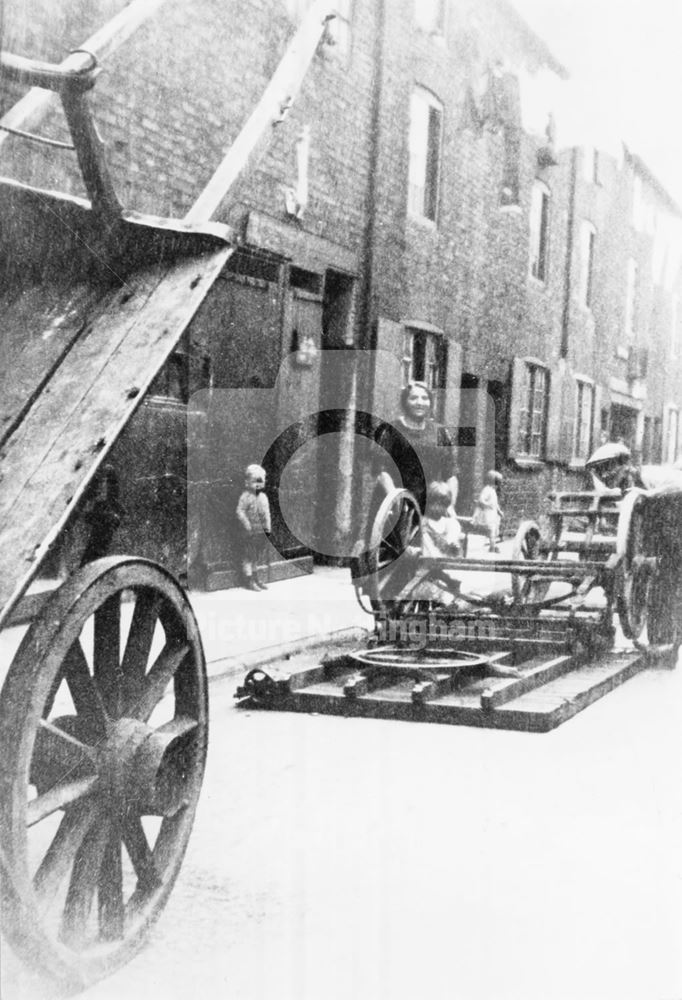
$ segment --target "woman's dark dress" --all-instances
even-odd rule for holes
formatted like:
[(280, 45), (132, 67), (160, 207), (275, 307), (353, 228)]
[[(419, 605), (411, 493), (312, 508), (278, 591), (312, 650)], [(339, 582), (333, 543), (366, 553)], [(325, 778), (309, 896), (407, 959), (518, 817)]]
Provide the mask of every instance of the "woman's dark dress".
[[(386, 455), (378, 459), (377, 475), (382, 471), (387, 471), (394, 479), (396, 486), (408, 489), (415, 497), (423, 513), (425, 506), (427, 485), (433, 481), (446, 481), (456, 474), (455, 457), (452, 438), (446, 428), (429, 418), (422, 429), (408, 428), (398, 417), (395, 424), (383, 423), (376, 429), (375, 440)], [(376, 510), (384, 494), (380, 489), (376, 493), (371, 507)], [(399, 476), (396, 480), (396, 467)]]

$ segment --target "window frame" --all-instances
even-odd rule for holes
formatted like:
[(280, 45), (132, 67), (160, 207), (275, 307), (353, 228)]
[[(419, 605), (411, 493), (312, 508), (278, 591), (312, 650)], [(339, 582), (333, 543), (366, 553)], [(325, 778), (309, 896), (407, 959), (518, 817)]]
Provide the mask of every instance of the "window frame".
[(592, 312), (594, 298), (594, 279), (597, 231), (593, 223), (588, 220), (583, 220), (581, 227), (580, 250), (580, 300), (582, 307)]
[[(437, 226), (440, 196), (444, 119), (442, 103), (433, 92), (418, 84), (414, 84), (410, 97), (408, 144), (408, 213), (410, 217), (431, 226)], [(437, 136), (433, 136), (432, 125), (437, 120)], [(423, 120), (417, 120), (424, 114)]]
[(547, 184), (542, 181), (535, 179), (533, 186), (531, 196), (530, 227), (530, 248), (529, 269), (531, 277), (540, 284), (546, 285), (548, 277), (549, 263), (549, 243), (551, 192)]
[[(534, 361), (524, 361), (524, 378), (522, 402), (520, 413), (517, 447), (519, 456), (523, 459), (531, 459), (537, 461), (545, 461), (549, 409), (550, 373), (547, 367)], [(538, 390), (538, 378), (542, 375), (542, 383)], [(541, 399), (538, 407), (538, 394)]]
[(423, 381), (433, 393), (435, 402), (433, 416), (440, 421), (443, 417), (447, 372), (448, 347), (445, 334), (407, 324), (403, 330), (403, 347), (401, 363), (402, 384), (403, 388), (411, 381)]
[(596, 394), (594, 380), (581, 376), (576, 376), (576, 404), (572, 446), (572, 461), (584, 463), (590, 457), (592, 446)]

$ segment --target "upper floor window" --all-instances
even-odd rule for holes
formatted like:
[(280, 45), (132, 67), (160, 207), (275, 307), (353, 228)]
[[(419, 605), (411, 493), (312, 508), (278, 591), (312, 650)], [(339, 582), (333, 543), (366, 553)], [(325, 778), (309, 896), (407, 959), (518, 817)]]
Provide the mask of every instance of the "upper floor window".
[(519, 428), (518, 453), (539, 459), (544, 457), (549, 393), (549, 379), (547, 369), (534, 363), (526, 363), (524, 373), (524, 381), (521, 393), (521, 407)]
[(436, 34), (443, 34), (445, 25), (445, 0), (415, 0), (415, 19), (418, 26), (424, 30)]
[(625, 335), (628, 345), (632, 343), (635, 335), (636, 321), (636, 298), (638, 278), (638, 264), (633, 258), (629, 258), (627, 268), (626, 300), (625, 319)]
[(595, 391), (592, 383), (582, 379), (577, 379), (576, 416), (573, 445), (573, 458), (580, 460), (587, 460), (591, 451)]
[(418, 86), (412, 93), (410, 111), (409, 154), (409, 181), (408, 207), (411, 214), (435, 222), (437, 213), (442, 131), (442, 105), (430, 92)]
[(530, 271), (533, 277), (544, 283), (547, 278), (549, 213), (549, 205), (550, 199), (549, 190), (544, 183), (536, 181), (533, 187), (532, 194), (530, 220)]
[(580, 261), (581, 270), (580, 281), (580, 289), (581, 303), (588, 308), (592, 308), (593, 300), (593, 284), (596, 235), (595, 227), (589, 221), (583, 221), (581, 231), (580, 252), (581, 250)]

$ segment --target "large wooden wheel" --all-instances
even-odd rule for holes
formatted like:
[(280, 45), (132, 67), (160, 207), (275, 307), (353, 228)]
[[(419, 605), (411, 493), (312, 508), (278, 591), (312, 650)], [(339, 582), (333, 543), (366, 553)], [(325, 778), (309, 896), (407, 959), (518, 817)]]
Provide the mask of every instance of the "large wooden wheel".
[(184, 592), (166, 571), (149, 562), (124, 556), (95, 561), (78, 571), (50, 597), (26, 633), (7, 676), (0, 703), (0, 732), (3, 758), (0, 785), (0, 828), (3, 868), (3, 930), (24, 959), (72, 989), (85, 985), (119, 965), (141, 946), (152, 923), (163, 907), (179, 870), (190, 833), (203, 775), (207, 743), (207, 689), (204, 658), (196, 621)]
[(647, 624), (649, 598), (655, 560), (650, 557), (646, 549), (645, 507), (646, 497), (642, 491), (634, 489), (627, 493), (621, 504), (616, 539), (616, 555), (620, 558), (616, 586), (616, 608), (624, 635), (634, 641), (640, 638)]
[(393, 489), (386, 495), (378, 510), (370, 531), (369, 541), (366, 550), (356, 557), (353, 575), (356, 591), (367, 597), (371, 611), (380, 611), (399, 597), (414, 575), (415, 567), (415, 558), (420, 553), (421, 513), (418, 503), (410, 491), (403, 489)]
[(669, 666), (673, 667), (677, 665), (682, 638), (682, 580), (678, 553), (678, 559), (673, 556), (662, 559), (652, 579), (649, 594), (647, 622), (648, 639), (651, 647)]

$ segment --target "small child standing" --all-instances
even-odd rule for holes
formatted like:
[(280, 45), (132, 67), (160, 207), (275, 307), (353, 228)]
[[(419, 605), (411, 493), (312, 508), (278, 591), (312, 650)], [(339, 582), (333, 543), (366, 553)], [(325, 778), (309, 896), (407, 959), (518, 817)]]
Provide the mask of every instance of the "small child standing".
[(422, 554), (427, 557), (456, 556), (461, 555), (461, 527), (457, 518), (452, 512), (452, 494), (449, 486), (443, 482), (432, 482), (427, 489), (426, 511), (422, 527)]
[[(421, 534), (422, 556), (429, 558), (458, 557), (461, 553), (461, 527), (457, 518), (452, 509), (452, 494), (449, 485), (444, 482), (431, 482), (427, 489), (425, 514), (422, 521)], [(422, 601), (427, 601), (446, 606), (452, 604), (459, 592), (460, 581), (446, 569), (441, 569), (435, 576), (429, 574), (418, 583), (412, 594), (413, 598)]]
[(236, 516), (242, 532), (242, 570), (245, 587), (253, 591), (261, 591), (267, 589), (267, 584), (259, 577), (258, 566), (261, 561), (267, 566), (267, 539), (271, 530), (271, 519), (269, 501), (264, 491), (266, 479), (265, 469), (256, 464), (250, 464), (245, 471), (245, 488), (239, 498), (236, 510)]
[(498, 542), (500, 535), (500, 526), (503, 513), (499, 505), (497, 489), (503, 478), (501, 474), (494, 470), (490, 470), (485, 477), (485, 484), (478, 498), (475, 519), (476, 524), (487, 529), (490, 551), (495, 553), (499, 552)]

